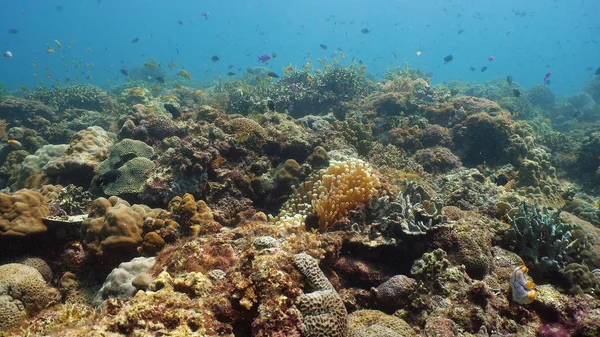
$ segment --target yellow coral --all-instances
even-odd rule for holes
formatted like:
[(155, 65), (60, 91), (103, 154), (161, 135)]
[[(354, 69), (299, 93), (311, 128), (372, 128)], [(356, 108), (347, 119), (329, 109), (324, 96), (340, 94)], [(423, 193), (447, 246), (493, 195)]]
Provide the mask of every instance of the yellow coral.
[(375, 170), (371, 168), (369, 164), (359, 159), (350, 159), (345, 161), (333, 162), (328, 167), (306, 181), (301, 186), (284, 206), (277, 221), (286, 224), (298, 222), (298, 218), (293, 214), (301, 214), (305, 216), (309, 214), (316, 214), (319, 222), (319, 230), (323, 232), (336, 221), (347, 215), (349, 211), (357, 206), (368, 202), (376, 195), (381, 184)]

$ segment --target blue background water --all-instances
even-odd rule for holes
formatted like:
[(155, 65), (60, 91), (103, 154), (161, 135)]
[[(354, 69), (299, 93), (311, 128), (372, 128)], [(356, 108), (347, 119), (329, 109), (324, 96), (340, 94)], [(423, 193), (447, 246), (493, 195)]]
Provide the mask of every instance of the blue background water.
[[(317, 67), (319, 58), (340, 59), (346, 66), (354, 59), (363, 61), (369, 74), (380, 76), (390, 67), (407, 65), (433, 74), (432, 83), (454, 80), (482, 82), (511, 75), (521, 85), (543, 84), (544, 73), (552, 71), (551, 87), (558, 95), (580, 91), (600, 65), (600, 24), (597, 19), (600, 8), (600, 1), (582, 0), (480, 0), (458, 1), (327, 0), (323, 1), (246, 0), (101, 0), (42, 1), (36, 0), (3, 0), (0, 15), (0, 51), (10, 50), (15, 57), (0, 60), (0, 82), (10, 89), (16, 89), (23, 85), (34, 87), (43, 79), (48, 86), (54, 84), (54, 79), (68, 77), (102, 86), (125, 81), (118, 69), (134, 67), (153, 60), (165, 67), (171, 60), (180, 64), (173, 72), (184, 66), (195, 79), (211, 79), (216, 75), (225, 77), (227, 72), (259, 65), (257, 55), (276, 52), (278, 56), (266, 65), (280, 74), (289, 63), (301, 68), (309, 59)], [(444, 65), (443, 58), (451, 53), (454, 57), (453, 62)], [(51, 55), (46, 54), (47, 44), (57, 51)], [(220, 56), (221, 62), (211, 62), (212, 55)], [(17, 34), (8, 34), (10, 28), (21, 30)], [(53, 40), (59, 40), (63, 47), (59, 49)], [(327, 44), (328, 50), (320, 49), (319, 44)], [(483, 74), (479, 69), (483, 66), (489, 67)], [(208, 21), (201, 13), (210, 12)], [(361, 34), (365, 27), (372, 33)], [(141, 40), (137, 43), (130, 43), (136, 37)], [(492, 54), (496, 61), (487, 61)], [(51, 81), (44, 74), (52, 74)], [(347, 57), (342, 58), (337, 48)], [(72, 69), (80, 62), (79, 69)]]

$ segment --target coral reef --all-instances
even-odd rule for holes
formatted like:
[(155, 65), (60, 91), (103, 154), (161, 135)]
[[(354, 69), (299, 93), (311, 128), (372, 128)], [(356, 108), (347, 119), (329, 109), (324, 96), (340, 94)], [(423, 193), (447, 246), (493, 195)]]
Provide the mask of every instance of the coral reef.
[(22, 237), (44, 233), (48, 228), (42, 223), (42, 218), (48, 215), (48, 209), (45, 204), (45, 197), (38, 192), (30, 190), (20, 190), (11, 195), (0, 194), (0, 237)]
[[(96, 295), (93, 302), (94, 306), (99, 306), (104, 301), (110, 298), (119, 298), (132, 297), (139, 290), (146, 290), (152, 282), (152, 278), (147, 273), (150, 268), (155, 264), (155, 257), (143, 258), (145, 257), (137, 257), (128, 262), (121, 263), (117, 268), (113, 269)], [(146, 277), (150, 277), (150, 282), (146, 282), (142, 279)]]

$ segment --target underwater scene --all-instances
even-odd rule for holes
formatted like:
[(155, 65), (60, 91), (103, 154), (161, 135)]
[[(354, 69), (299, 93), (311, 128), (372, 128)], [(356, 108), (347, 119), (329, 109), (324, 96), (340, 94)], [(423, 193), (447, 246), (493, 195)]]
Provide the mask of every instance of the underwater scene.
[(271, 0), (78, 0), (3, 0), (0, 19), (0, 337), (24, 336), (435, 337), (600, 337), (600, 47), (600, 1), (365, 0), (293, 1)]

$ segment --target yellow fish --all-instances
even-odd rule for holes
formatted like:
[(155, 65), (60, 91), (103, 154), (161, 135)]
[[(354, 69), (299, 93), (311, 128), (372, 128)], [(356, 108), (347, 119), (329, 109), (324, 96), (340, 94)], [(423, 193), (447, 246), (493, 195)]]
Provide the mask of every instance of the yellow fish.
[(292, 70), (293, 72), (293, 68), (291, 64), (289, 65), (285, 68), (284, 69), (285, 74), (288, 75)]
[(37, 64), (35, 58), (32, 62), (32, 66), (35, 68), (37, 68)]
[(191, 75), (184, 69), (180, 69), (178, 73), (181, 76), (187, 79), (187, 80), (191, 80)]
[(364, 72), (366, 68), (366, 65), (363, 65), (358, 68), (358, 69), (360, 72)]
[(15, 140), (7, 140), (7, 143), (12, 146), (15, 147), (19, 148), (23, 146), (19, 141)]
[(46, 51), (47, 54), (50, 55), (54, 53), (56, 51), (51, 47), (49, 45)]
[(144, 67), (148, 68), (153, 69), (157, 67), (156, 63), (155, 63), (151, 61), (144, 63)]
[(54, 40), (55, 44), (59, 47), (58, 48), (62, 49), (62, 45), (59, 40)]
[(177, 65), (178, 64), (173, 61), (169, 63), (168, 66), (170, 69), (171, 69), (177, 66)]

